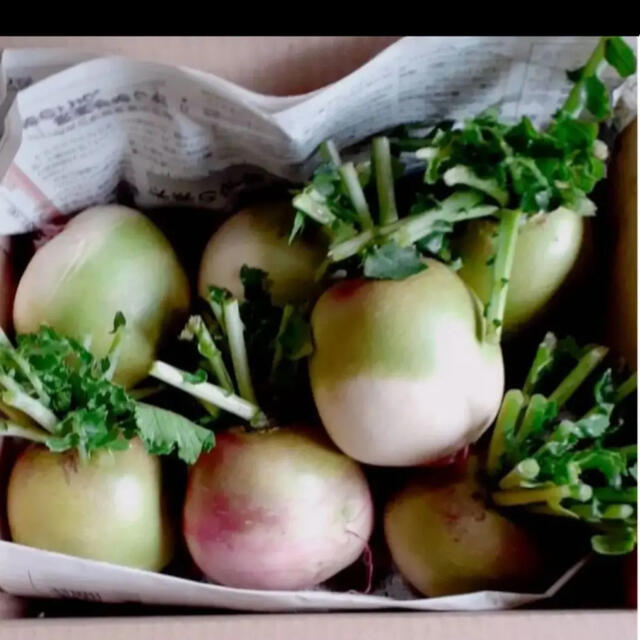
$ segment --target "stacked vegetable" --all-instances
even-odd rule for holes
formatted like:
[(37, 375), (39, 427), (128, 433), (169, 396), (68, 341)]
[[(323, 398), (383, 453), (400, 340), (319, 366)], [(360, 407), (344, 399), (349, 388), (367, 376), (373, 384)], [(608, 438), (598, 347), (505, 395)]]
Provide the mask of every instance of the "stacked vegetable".
[[(536, 328), (574, 273), (585, 245), (585, 220), (596, 212), (589, 195), (605, 173), (606, 147), (598, 138), (598, 122), (610, 116), (609, 95), (599, 75), (607, 62), (623, 76), (635, 72), (635, 57), (620, 38), (604, 37), (585, 66), (571, 75), (575, 88), (544, 131), (525, 118), (508, 125), (490, 111), (465, 122), (406, 127), (372, 141), (370, 159), (345, 163), (331, 140), (323, 146), (324, 162), (290, 202), (262, 203), (236, 213), (213, 234), (203, 254), (197, 278), (199, 301), (190, 303), (188, 279), (167, 238), (141, 213), (115, 205), (84, 211), (34, 255), (20, 281), (14, 304), (15, 343), (0, 333), (0, 429), (3, 435), (34, 441), (16, 458), (8, 488), (8, 517), (14, 542), (155, 571), (169, 564), (177, 538), (167, 503), (167, 487), (180, 487), (174, 471), (156, 456), (174, 455), (190, 467), (182, 505), (182, 534), (192, 558), (208, 579), (236, 588), (301, 589), (321, 584), (363, 556), (372, 533), (374, 500), (367, 480), (378, 472), (372, 466), (415, 468), (384, 506), (384, 535), (395, 566), (418, 591), (431, 596), (483, 589), (526, 588), (544, 573), (546, 550), (527, 519), (532, 512), (582, 521), (597, 553), (622, 554), (636, 547), (636, 441), (625, 422), (637, 379), (612, 367), (598, 373), (608, 350), (546, 336), (522, 388), (504, 391), (503, 333), (516, 341), (523, 327)], [(404, 166), (422, 165), (417, 178)], [(487, 443), (480, 437), (495, 422)]]

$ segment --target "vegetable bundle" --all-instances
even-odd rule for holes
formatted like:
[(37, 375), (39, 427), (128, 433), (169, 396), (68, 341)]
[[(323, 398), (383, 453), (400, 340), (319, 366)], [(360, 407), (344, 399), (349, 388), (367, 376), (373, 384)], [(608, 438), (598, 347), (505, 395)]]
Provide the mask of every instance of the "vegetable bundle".
[[(81, 213), (34, 255), (21, 279), (14, 304), (15, 341), (0, 331), (0, 435), (32, 441), (16, 458), (8, 486), (9, 522), (14, 542), (159, 572), (170, 564), (176, 536), (165, 492), (178, 499), (186, 548), (206, 578), (227, 586), (252, 589), (304, 589), (324, 583), (364, 556), (369, 588), (377, 577), (368, 544), (381, 498), (369, 488), (380, 467), (397, 467), (402, 486), (384, 500), (383, 533), (395, 567), (413, 588), (428, 596), (492, 589), (527, 588), (548, 573), (545, 543), (514, 515), (523, 512), (581, 523), (584, 537), (600, 555), (626, 554), (635, 548), (637, 536), (637, 445), (631, 411), (637, 375), (613, 364), (604, 370), (607, 347), (557, 339), (550, 331), (541, 343), (521, 389), (504, 389), (524, 328), (536, 332), (553, 324), (550, 310), (573, 280), (586, 243), (588, 219), (597, 213), (592, 191), (606, 175), (608, 148), (599, 138), (601, 124), (612, 115), (608, 91), (600, 76), (607, 64), (623, 77), (635, 72), (635, 57), (621, 38), (604, 37), (583, 67), (568, 74), (573, 85), (566, 101), (543, 130), (526, 117), (508, 124), (492, 109), (464, 121), (406, 125), (371, 140), (370, 157), (354, 164), (329, 140), (322, 147), (323, 162), (289, 200), (261, 203), (236, 212), (211, 236), (196, 274), (199, 299), (191, 302), (187, 275), (167, 238), (143, 214), (121, 206), (96, 207)], [(161, 465), (157, 456), (173, 456), (188, 465), (184, 491), (178, 465)]]

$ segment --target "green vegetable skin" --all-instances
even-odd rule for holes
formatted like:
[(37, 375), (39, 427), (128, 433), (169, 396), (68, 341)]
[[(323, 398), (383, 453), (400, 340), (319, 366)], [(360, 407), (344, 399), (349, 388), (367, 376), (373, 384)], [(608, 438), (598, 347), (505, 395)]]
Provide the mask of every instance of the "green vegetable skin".
[(287, 303), (305, 301), (317, 291), (316, 272), (324, 257), (324, 250), (301, 239), (289, 244), (288, 238), (294, 211), (289, 203), (278, 203), (250, 207), (236, 213), (215, 232), (204, 251), (199, 272), (199, 294), (208, 300), (208, 286), (227, 288), (237, 299), (242, 300), (244, 292), (239, 272), (244, 264), (267, 272), (271, 281), (271, 295), (275, 305), (283, 305)]
[(62, 232), (36, 252), (19, 283), (14, 305), (14, 322), (17, 333), (35, 333), (43, 323), (81, 342), (90, 336), (92, 352), (99, 357), (104, 356), (110, 344), (113, 319), (117, 312), (122, 312), (129, 322), (114, 380), (126, 386), (132, 386), (145, 377), (163, 338), (177, 327), (186, 314), (190, 299), (188, 281), (171, 246), (159, 230), (143, 215), (126, 207), (111, 205), (90, 208), (72, 219)]
[(478, 439), (495, 417), (502, 396), (504, 380), (502, 356), (499, 346), (482, 341), (482, 309), (476, 298), (452, 270), (437, 261), (426, 260), (427, 269), (402, 281), (355, 280), (336, 284), (321, 296), (312, 313), (312, 326), (315, 348), (310, 360), (310, 379), (315, 402), (326, 430), (339, 448), (360, 462), (386, 466), (411, 466), (434, 461), (451, 454)]
[(87, 462), (81, 461), (75, 453), (54, 453), (34, 444), (23, 452), (14, 465), (8, 485), (7, 511), (12, 540), (17, 543), (38, 548), (131, 567), (159, 571), (170, 561), (173, 551), (174, 535), (166, 515), (162, 489), (161, 463), (159, 459), (147, 454), (139, 440), (134, 440), (128, 450), (115, 452), (103, 451), (97, 453)]
[(414, 587), (427, 596), (434, 597), (484, 590), (532, 589), (532, 582), (541, 574), (542, 560), (535, 543), (525, 531), (487, 506), (479, 482), (470, 474), (451, 482), (441, 481), (436, 474), (428, 476), (424, 474), (410, 481), (386, 506), (384, 517), (384, 532), (393, 560), (400, 572)]
[[(512, 270), (510, 276), (503, 326), (506, 332), (517, 330), (542, 313), (577, 264), (584, 236), (584, 219), (571, 211), (563, 208), (550, 213), (534, 216), (526, 220), (519, 230)], [(453, 244), (463, 263), (458, 274), (476, 293), (481, 300), (488, 300), (493, 282), (493, 271), (490, 263), (495, 254), (498, 223), (490, 220), (476, 220), (469, 223), (463, 235)]]

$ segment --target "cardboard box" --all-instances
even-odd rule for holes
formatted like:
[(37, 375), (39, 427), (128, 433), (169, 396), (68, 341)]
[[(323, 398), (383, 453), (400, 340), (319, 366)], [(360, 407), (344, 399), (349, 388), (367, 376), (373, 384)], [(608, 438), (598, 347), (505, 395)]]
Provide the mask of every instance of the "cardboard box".
[[(231, 614), (210, 615), (199, 612), (188, 616), (183, 612), (167, 618), (167, 612), (116, 606), (89, 607), (84, 603), (60, 603), (59, 614), (63, 619), (31, 619), (39, 613), (39, 603), (28, 603), (0, 593), (0, 637), (14, 640), (48, 638), (147, 638), (244, 638), (259, 635), (263, 639), (309, 637), (342, 639), (365, 636), (373, 640), (392, 637), (415, 638), (433, 637), (442, 640), (464, 637), (485, 638), (579, 638), (586, 640), (610, 636), (620, 640), (635, 637), (638, 612), (628, 609), (593, 610), (515, 611), (495, 613), (451, 614), (444, 613), (298, 614), (279, 615)], [(280, 95), (305, 93), (334, 81), (350, 72), (398, 38), (382, 37), (98, 37), (0, 37), (0, 49), (15, 47), (51, 46), (120, 54), (142, 59), (192, 66), (210, 72), (262, 93)], [(560, 607), (594, 602), (594, 598), (583, 598), (590, 576), (590, 588), (597, 584), (598, 570), (587, 572), (582, 587), (573, 585), (559, 600)], [(635, 263), (637, 239), (624, 233), (626, 264)], [(626, 211), (618, 223), (622, 229), (631, 223), (627, 217), (635, 212), (636, 206)], [(620, 304), (637, 304), (637, 297), (632, 301), (627, 299)], [(57, 609), (47, 605), (48, 612)], [(82, 616), (72, 620), (69, 615)]]

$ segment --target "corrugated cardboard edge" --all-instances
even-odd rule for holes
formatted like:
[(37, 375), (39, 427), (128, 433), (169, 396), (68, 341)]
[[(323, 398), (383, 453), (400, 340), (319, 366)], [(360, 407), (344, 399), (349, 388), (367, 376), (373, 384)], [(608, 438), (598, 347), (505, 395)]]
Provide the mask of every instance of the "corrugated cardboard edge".
[(257, 92), (274, 95), (294, 95), (308, 92), (338, 80), (365, 63), (389, 45), (398, 40), (400, 36), (293, 36), (289, 37), (267, 36), (242, 37), (236, 36), (218, 36), (214, 37), (196, 36), (100, 37), (82, 36), (14, 37), (0, 36), (0, 49), (24, 47), (62, 47), (105, 54), (109, 53), (169, 64), (189, 66), (214, 74)]
[(386, 613), (352, 614), (259, 615), (184, 617), (170, 617), (97, 620), (93, 619), (5, 622), (0, 627), (0, 640), (73, 640), (77, 639), (142, 640), (176, 639), (185, 640), (240, 640), (258, 637), (262, 640), (288, 639), (323, 640), (353, 640), (361, 638), (368, 640), (388, 640), (395, 637), (404, 640), (459, 640), (464, 637), (479, 640), (500, 640), (510, 638), (521, 640), (570, 640), (574, 638), (582, 640), (600, 640), (605, 637), (617, 640), (630, 640), (637, 637), (637, 611), (609, 610), (608, 611), (504, 612), (497, 614), (390, 614)]

